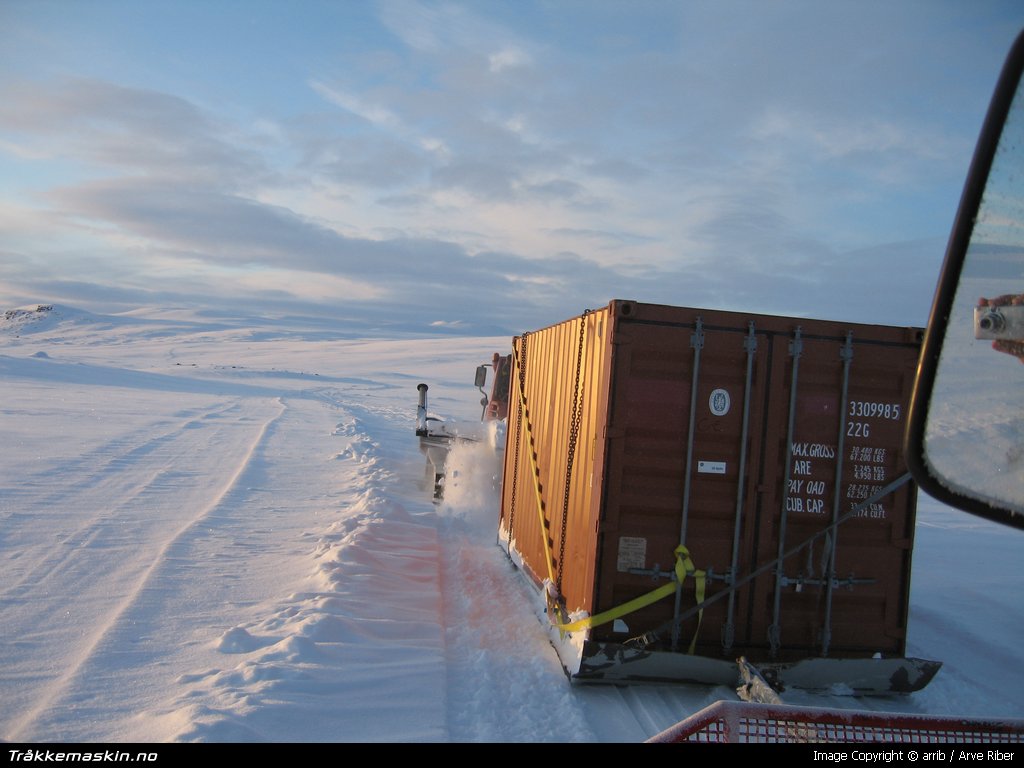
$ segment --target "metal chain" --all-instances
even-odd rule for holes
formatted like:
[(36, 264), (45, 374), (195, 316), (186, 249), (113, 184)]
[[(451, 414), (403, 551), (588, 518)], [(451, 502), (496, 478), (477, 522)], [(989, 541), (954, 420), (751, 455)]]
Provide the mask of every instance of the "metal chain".
[[(510, 497), (510, 507), (508, 524), (509, 538), (509, 546), (511, 547), (514, 529), (514, 520), (516, 508), (516, 496), (518, 480), (520, 449), (523, 419), (523, 396), (516, 398), (516, 423), (512, 485)], [(525, 393), (525, 369), (528, 333), (523, 333), (520, 339), (520, 347), (519, 354), (516, 358), (518, 366), (518, 372), (520, 388), (520, 393)]]
[(570, 418), (565, 484), (564, 490), (557, 578), (557, 592), (562, 595), (562, 581), (564, 570), (564, 559), (567, 523), (570, 503), (571, 485), (575, 454), (581, 425), (583, 397), (581, 390), (581, 375), (585, 328), (589, 311), (585, 309), (580, 319), (580, 326), (573, 395), (573, 403)]

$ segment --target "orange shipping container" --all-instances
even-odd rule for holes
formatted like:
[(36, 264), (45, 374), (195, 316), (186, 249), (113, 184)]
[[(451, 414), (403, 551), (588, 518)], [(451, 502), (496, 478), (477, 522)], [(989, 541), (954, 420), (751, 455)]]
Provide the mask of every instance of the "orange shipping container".
[[(805, 659), (900, 659), (905, 651), (916, 491), (905, 475), (902, 434), (920, 347), (922, 330), (653, 305), (617, 300), (602, 309), (514, 339), (499, 537), (517, 564), (558, 599), (563, 625), (580, 616), (599, 617), (556, 633), (583, 648), (581, 663), (564, 662), (571, 677), (580, 681), (678, 678), (664, 666), (669, 655), (690, 657), (681, 677), (695, 678), (741, 655), (771, 670)], [(627, 613), (622, 607), (660, 587), (662, 597)], [(693, 571), (675, 588), (677, 562)], [(682, 543), (690, 559), (676, 556)], [(928, 680), (938, 666), (928, 662)]]

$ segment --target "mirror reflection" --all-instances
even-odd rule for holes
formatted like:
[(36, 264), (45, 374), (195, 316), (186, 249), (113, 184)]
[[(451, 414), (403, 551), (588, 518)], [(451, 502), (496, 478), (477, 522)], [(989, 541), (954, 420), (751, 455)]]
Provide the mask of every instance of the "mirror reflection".
[(1024, 514), (1024, 184), (1024, 98), (1018, 89), (997, 149), (962, 270), (939, 361), (924, 436), (925, 460), (932, 474), (949, 489), (981, 499), (1000, 507)]

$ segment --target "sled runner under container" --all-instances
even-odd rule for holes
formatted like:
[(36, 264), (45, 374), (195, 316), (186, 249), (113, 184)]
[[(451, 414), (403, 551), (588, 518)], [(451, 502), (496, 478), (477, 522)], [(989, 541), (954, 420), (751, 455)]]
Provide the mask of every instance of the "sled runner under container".
[(730, 684), (737, 676), (734, 660), (743, 655), (776, 686), (866, 693), (917, 690), (928, 683), (941, 663), (904, 658), (917, 490), (906, 473), (902, 436), (923, 330), (614, 301), (604, 308), (514, 339), (498, 541), (548, 597), (550, 635), (573, 682), (671, 681)]

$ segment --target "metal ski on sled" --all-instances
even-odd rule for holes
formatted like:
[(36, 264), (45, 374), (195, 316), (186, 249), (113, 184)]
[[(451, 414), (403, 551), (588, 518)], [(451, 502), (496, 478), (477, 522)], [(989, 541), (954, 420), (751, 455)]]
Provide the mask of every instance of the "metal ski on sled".
[[(811, 692), (834, 693), (859, 696), (911, 693), (925, 688), (942, 666), (941, 662), (914, 658), (858, 659), (808, 658), (789, 663), (758, 663), (757, 668), (775, 691), (794, 689)], [(666, 652), (648, 651), (619, 644), (585, 641), (578, 669), (567, 673), (573, 683), (686, 683), (737, 687), (742, 682), (737, 663), (721, 659)]]

